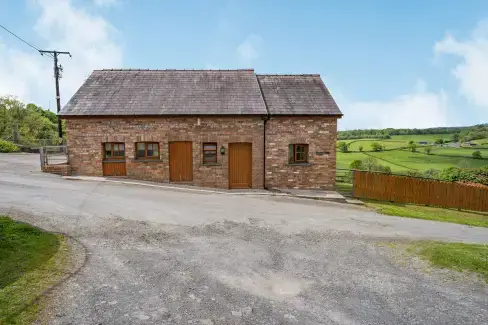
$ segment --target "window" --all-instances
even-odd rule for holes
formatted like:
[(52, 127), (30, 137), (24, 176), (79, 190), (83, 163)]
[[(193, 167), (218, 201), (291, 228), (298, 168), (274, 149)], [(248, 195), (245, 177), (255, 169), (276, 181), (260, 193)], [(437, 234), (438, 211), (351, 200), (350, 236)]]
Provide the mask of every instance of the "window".
[(307, 163), (308, 161), (308, 144), (290, 144), (289, 147), (289, 163), (293, 164), (294, 163)]
[(150, 158), (154, 159), (155, 158), (159, 158), (159, 143), (139, 142), (140, 143), (136, 143), (136, 157), (139, 158)]
[(104, 150), (105, 154), (104, 155), (106, 159), (120, 159), (124, 158), (125, 154), (125, 147), (124, 143), (105, 143), (104, 146)]
[(217, 143), (203, 143), (203, 163), (217, 163)]

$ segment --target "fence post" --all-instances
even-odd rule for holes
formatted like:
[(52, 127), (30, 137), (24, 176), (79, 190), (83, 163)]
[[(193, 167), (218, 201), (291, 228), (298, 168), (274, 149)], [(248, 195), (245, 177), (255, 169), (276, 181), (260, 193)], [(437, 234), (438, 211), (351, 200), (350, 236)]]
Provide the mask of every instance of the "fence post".
[(356, 172), (356, 170), (352, 170), (352, 195), (353, 199), (355, 197), (354, 192), (354, 184)]
[(39, 148), (40, 158), (40, 160), (41, 170), (44, 166), (44, 148), (42, 147)]

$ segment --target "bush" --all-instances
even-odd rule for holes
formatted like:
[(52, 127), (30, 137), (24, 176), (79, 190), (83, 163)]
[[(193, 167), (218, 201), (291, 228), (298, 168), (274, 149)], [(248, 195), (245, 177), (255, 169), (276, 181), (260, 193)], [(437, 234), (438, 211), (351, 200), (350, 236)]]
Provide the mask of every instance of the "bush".
[(423, 177), (427, 178), (436, 179), (440, 178), (439, 177), (440, 171), (435, 169), (429, 169), (425, 171), (424, 170)]
[(348, 144), (345, 142), (342, 141), (338, 143), (339, 150), (342, 152), (348, 152)]
[(19, 151), (19, 147), (15, 144), (11, 142), (3, 140), (0, 140), (0, 152), (3, 153), (17, 152)]
[(474, 169), (464, 169), (456, 167), (453, 167), (445, 169), (439, 174), (439, 179), (441, 180), (453, 182), (472, 182), (481, 184), (488, 185), (488, 166)]
[(359, 147), (359, 151), (362, 152), (363, 151), (363, 147), (361, 144)]
[(405, 175), (403, 176), (413, 177), (417, 177), (421, 178), (425, 176), (424, 175), (422, 172), (414, 170), (411, 170), (407, 171), (401, 174)]
[(482, 157), (482, 155), (480, 151), (478, 151), (480, 150), (476, 151), (472, 153), (472, 157), (476, 159), (481, 159)]
[(380, 144), (376, 142), (373, 142), (371, 145), (372, 150), (376, 152), (381, 151), (383, 150), (383, 146)]
[(355, 160), (351, 162), (349, 166), (350, 169), (362, 170), (364, 169), (363, 162), (360, 160)]

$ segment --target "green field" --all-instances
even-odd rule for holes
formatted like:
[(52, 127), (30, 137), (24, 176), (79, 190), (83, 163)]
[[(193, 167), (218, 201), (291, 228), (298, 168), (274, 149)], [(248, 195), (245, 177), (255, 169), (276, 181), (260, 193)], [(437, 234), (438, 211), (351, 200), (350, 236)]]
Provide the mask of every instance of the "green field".
[[(454, 156), (467, 157), (472, 158), (472, 154), (476, 151), (480, 151), (482, 155), (483, 158), (488, 158), (488, 149), (463, 148), (436, 147), (434, 146), (431, 150), (431, 154), (437, 155)], [(419, 147), (418, 150), (422, 152), (423, 152), (423, 147)], [(488, 165), (488, 160), (487, 163)]]
[[(450, 157), (434, 155), (428, 155), (418, 152), (414, 153), (403, 150), (396, 150), (394, 151), (390, 151), (369, 153), (370, 155), (397, 165), (422, 171), (433, 169), (441, 170), (445, 168), (453, 167), (472, 168), (476, 168), (488, 165), (488, 160), (480, 159), (474, 159), (466, 157)], [(466, 150), (461, 148), (457, 150)]]
[[(466, 147), (457, 148), (451, 147), (430, 146), (432, 154), (428, 155), (424, 151), (427, 146), (418, 144), (418, 142), (425, 141), (431, 143), (438, 139), (451, 140), (451, 134), (426, 134), (424, 135), (394, 135), (389, 140), (379, 139), (364, 139), (344, 140), (349, 146), (350, 153), (337, 152), (337, 169), (348, 169), (351, 162), (355, 160), (363, 160), (369, 157), (373, 157), (377, 159), (379, 164), (390, 167), (393, 172), (404, 172), (409, 170), (424, 171), (431, 169), (440, 170), (451, 167), (470, 168), (476, 168), (484, 166), (488, 166), (488, 144), (486, 148)], [(375, 142), (384, 145), (386, 150), (381, 152), (372, 152), (371, 144)], [(409, 141), (414, 141), (417, 145), (417, 152), (413, 153), (404, 149), (408, 145)], [(479, 150), (483, 159), (473, 159), (472, 153)], [(488, 138), (472, 141), (478, 143), (488, 143)], [(359, 146), (363, 146), (363, 152), (359, 152)]]
[(357, 160), (362, 160), (368, 157), (362, 153), (357, 152), (351, 152), (347, 153), (337, 152), (337, 169), (349, 169), (349, 166), (352, 161)]
[(359, 151), (359, 147), (363, 145), (363, 151), (372, 151), (372, 146), (371, 148), (372, 143), (378, 143), (384, 146), (386, 150), (399, 148), (407, 146), (408, 142), (404, 141), (386, 140), (363, 139), (358, 139), (360, 140), (355, 140), (348, 142), (349, 144), (349, 150), (352, 151)]

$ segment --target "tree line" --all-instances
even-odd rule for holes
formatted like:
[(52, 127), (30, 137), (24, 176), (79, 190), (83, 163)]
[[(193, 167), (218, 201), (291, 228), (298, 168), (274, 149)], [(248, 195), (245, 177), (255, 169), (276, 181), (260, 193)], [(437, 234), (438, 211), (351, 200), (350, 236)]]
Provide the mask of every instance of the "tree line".
[(338, 132), (338, 140), (359, 139), (365, 139), (369, 138), (380, 139), (389, 139), (395, 135), (411, 135), (434, 134), (457, 134), (459, 138), (451, 140), (460, 141), (470, 141), (484, 138), (488, 138), (488, 124), (480, 124), (480, 125), (461, 127), (442, 127), (419, 129), (395, 129), (391, 128), (381, 129), (361, 129), (342, 131)]
[(34, 145), (55, 145), (60, 143), (57, 130), (57, 114), (31, 103), (26, 104), (14, 97), (8, 96), (0, 97), (0, 140), (5, 140), (16, 144), (29, 146)]

